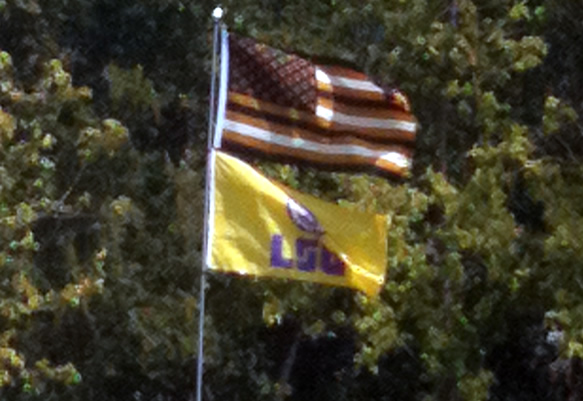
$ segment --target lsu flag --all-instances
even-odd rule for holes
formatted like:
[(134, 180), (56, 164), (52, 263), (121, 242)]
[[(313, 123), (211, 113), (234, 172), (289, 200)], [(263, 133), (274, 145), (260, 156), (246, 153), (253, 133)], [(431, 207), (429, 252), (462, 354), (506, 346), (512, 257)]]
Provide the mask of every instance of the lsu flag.
[(281, 160), (318, 165), (334, 169), (375, 169), (397, 176), (406, 175), (410, 168), (417, 125), (405, 95), (396, 88), (382, 88), (365, 74), (343, 67), (318, 65), (300, 57), (272, 48), (248, 38), (243, 38), (223, 32), (221, 78), (219, 97), (218, 119), (221, 123), (219, 136), (215, 146), (235, 151), (254, 152)]
[(293, 279), (354, 288), (371, 295), (378, 293), (384, 280), (387, 257), (387, 216), (364, 213), (345, 208), (284, 187), (268, 179), (251, 166), (236, 158), (220, 151), (212, 151), (211, 158), (214, 180), (210, 195), (209, 228), (206, 254), (208, 267), (212, 270), (249, 275)]

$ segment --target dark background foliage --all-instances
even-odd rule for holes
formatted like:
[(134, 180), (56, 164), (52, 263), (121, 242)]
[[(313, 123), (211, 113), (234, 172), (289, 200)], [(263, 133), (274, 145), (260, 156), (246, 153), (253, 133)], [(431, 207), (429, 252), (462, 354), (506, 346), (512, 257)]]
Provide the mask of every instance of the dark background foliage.
[[(583, 341), (582, 255), (581, 148), (583, 6), (577, 2), (495, 0), (247, 1), (224, 1), (225, 21), (231, 30), (318, 60), (340, 62), (361, 69), (388, 85), (399, 85), (409, 96), (420, 125), (413, 174), (406, 182), (391, 182), (380, 177), (324, 172), (273, 163), (260, 164), (268, 175), (324, 198), (391, 215), (387, 284), (378, 298), (369, 299), (348, 290), (307, 284), (211, 275), (208, 291), (204, 399), (209, 400), (308, 400), (581, 400)], [(194, 393), (205, 155), (211, 63), (211, 1), (0, 0), (0, 397), (11, 400), (193, 400)]]

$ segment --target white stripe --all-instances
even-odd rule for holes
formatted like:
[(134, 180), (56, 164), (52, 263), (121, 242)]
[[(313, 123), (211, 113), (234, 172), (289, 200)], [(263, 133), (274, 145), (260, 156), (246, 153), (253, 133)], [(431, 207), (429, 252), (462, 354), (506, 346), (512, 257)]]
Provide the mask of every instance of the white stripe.
[(340, 87), (371, 92), (383, 93), (383, 90), (372, 82), (367, 80), (361, 80), (349, 78), (333, 75), (328, 74), (322, 70), (320, 68), (316, 67), (315, 75), (317, 80), (325, 84)]
[(406, 168), (410, 166), (410, 159), (398, 152), (394, 151), (375, 151), (358, 145), (330, 144), (324, 144), (315, 142), (300, 138), (293, 138), (262, 129), (254, 126), (226, 119), (224, 124), (225, 129), (238, 133), (238, 134), (268, 143), (290, 148), (301, 148), (302, 150), (329, 155), (353, 155), (362, 156), (367, 158), (380, 159), (390, 162), (401, 168)]
[(367, 128), (390, 129), (395, 129), (410, 132), (416, 132), (416, 124), (417, 123), (391, 119), (379, 119), (367, 117), (362, 117), (340, 113), (319, 105), (316, 108), (316, 115), (319, 117), (332, 122), (359, 127)]

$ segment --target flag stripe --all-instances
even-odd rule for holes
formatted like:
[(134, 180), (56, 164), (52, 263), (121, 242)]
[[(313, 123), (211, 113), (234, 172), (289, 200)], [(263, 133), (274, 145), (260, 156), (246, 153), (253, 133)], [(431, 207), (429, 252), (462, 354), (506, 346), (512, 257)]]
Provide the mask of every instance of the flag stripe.
[(364, 91), (353, 88), (342, 87), (340, 86), (335, 86), (330, 83), (325, 82), (317, 79), (317, 89), (323, 92), (327, 92), (334, 95), (334, 97), (339, 96), (343, 97), (352, 98), (358, 100), (362, 99), (366, 101), (386, 101), (386, 97), (383, 93), (370, 91)]
[(354, 96), (360, 92), (356, 91), (350, 91), (349, 96), (344, 96), (336, 92), (317, 91), (317, 97), (320, 99), (329, 99), (333, 101), (347, 106), (351, 106), (365, 110), (368, 109), (376, 109), (397, 112), (403, 112), (405, 116), (412, 121), (417, 121), (411, 113), (409, 109), (402, 107), (402, 105), (394, 103), (388, 94), (383, 97), (379, 97), (376, 99), (367, 99), (362, 97)]
[[(396, 122), (406, 122), (411, 123), (404, 130), (414, 133), (416, 129), (415, 119), (410, 113), (400, 110), (391, 109), (387, 107), (387, 101), (363, 104), (339, 101), (335, 98), (331, 98), (322, 96), (317, 99), (317, 104), (321, 105), (327, 108), (333, 109), (345, 114), (350, 114), (358, 116), (390, 120), (396, 120)], [(230, 103), (244, 106), (258, 110), (264, 110), (282, 116), (290, 116), (297, 115), (307, 122), (316, 122), (317, 118), (313, 114), (308, 111), (281, 106), (267, 101), (262, 100), (246, 94), (230, 91), (228, 94)]]
[(376, 102), (372, 104), (360, 104), (356, 102), (352, 103), (343, 101), (333, 97), (331, 98), (322, 96), (317, 98), (317, 104), (344, 114), (372, 118), (387, 120), (392, 124), (396, 124), (402, 122), (410, 123), (403, 130), (410, 132), (414, 134), (416, 130), (416, 125), (414, 117), (409, 113), (401, 110), (388, 108), (386, 101), (382, 102)]
[[(380, 144), (376, 143), (372, 144), (368, 141), (364, 141), (349, 135), (340, 135), (332, 137), (328, 137), (321, 135), (309, 129), (303, 129), (296, 126), (287, 125), (265, 120), (261, 118), (257, 118), (230, 110), (227, 113), (226, 120), (232, 122), (252, 126), (267, 132), (288, 137), (294, 140), (294, 147), (301, 147), (303, 140), (328, 145), (333, 145), (337, 144), (342, 145), (357, 145), (363, 148), (373, 151), (390, 149), (399, 151), (406, 155), (410, 156), (412, 150), (406, 147), (394, 144)], [(271, 138), (265, 136), (265, 140), (269, 141)]]
[(315, 163), (346, 165), (365, 165), (376, 166), (388, 172), (395, 174), (402, 174), (409, 168), (411, 161), (407, 154), (399, 150), (390, 148), (375, 150), (356, 144), (330, 144), (315, 142), (299, 138), (294, 138), (269, 131), (253, 126), (227, 119), (225, 123), (224, 140), (231, 141), (240, 146), (247, 146), (269, 154), (299, 159), (305, 159)]
[[(413, 143), (415, 136), (416, 122), (406, 121), (392, 117), (403, 113), (399, 111), (370, 110), (364, 115), (376, 116), (381, 118), (360, 117), (354, 110), (352, 115), (325, 108), (340, 106), (324, 98), (321, 102), (322, 106), (318, 105), (315, 114), (296, 109), (284, 107), (271, 103), (259, 100), (247, 95), (229, 92), (229, 109), (263, 118), (270, 121), (277, 121), (308, 128), (325, 136), (334, 136), (338, 133), (350, 134), (365, 140), (371, 140), (381, 142)], [(341, 106), (341, 111), (350, 111), (349, 107)], [(364, 122), (368, 123), (368, 127), (358, 124)]]
[(383, 90), (366, 78), (356, 79), (328, 73), (321, 68), (316, 67), (315, 75), (317, 80), (326, 86), (330, 86), (334, 88), (338, 87), (367, 92), (371, 92), (380, 94), (384, 96)]
[(317, 166), (338, 167), (351, 170), (356, 169), (361, 170), (363, 166), (368, 166), (377, 168), (382, 171), (395, 176), (403, 176), (409, 168), (404, 168), (391, 161), (392, 154), (386, 154), (385, 159), (379, 159), (368, 158), (356, 155), (329, 155), (316, 152), (306, 151), (300, 148), (290, 148), (273, 143), (267, 143), (263, 141), (231, 131), (225, 131), (224, 143), (226, 148), (241, 151), (245, 149), (249, 149), (262, 155), (273, 156), (279, 157), (275, 161), (283, 162), (296, 161), (301, 160), (311, 165)]
[(370, 78), (365, 74), (361, 72), (351, 69), (345, 67), (330, 65), (319, 65), (315, 67), (322, 70), (327, 74), (337, 76), (341, 78), (347, 78), (357, 80), (366, 81), (370, 81)]
[(415, 123), (407, 121), (402, 121), (391, 119), (376, 118), (368, 117), (356, 114), (347, 114), (335, 109), (325, 107), (323, 104), (318, 104), (316, 111), (316, 115), (321, 118), (329, 121), (352, 127), (355, 129), (361, 128), (379, 130), (397, 130), (404, 131), (408, 133), (414, 133), (416, 125)]

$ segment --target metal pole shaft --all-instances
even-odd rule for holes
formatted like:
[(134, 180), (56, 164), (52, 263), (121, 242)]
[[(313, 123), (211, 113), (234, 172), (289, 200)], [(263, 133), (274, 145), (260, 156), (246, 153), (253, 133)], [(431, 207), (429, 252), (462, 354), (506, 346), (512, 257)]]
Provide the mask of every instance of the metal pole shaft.
[(196, 376), (196, 401), (202, 401), (203, 374), (204, 362), (204, 327), (206, 283), (206, 270), (208, 234), (209, 224), (209, 203), (210, 171), (211, 155), (213, 140), (215, 112), (215, 98), (217, 74), (217, 58), (219, 39), (219, 27), (222, 14), (222, 9), (217, 7), (213, 12), (213, 38), (212, 65), (209, 112), (208, 122), (207, 157), (205, 188), (205, 199), (204, 220), (202, 266), (200, 279), (199, 302), (198, 352)]

